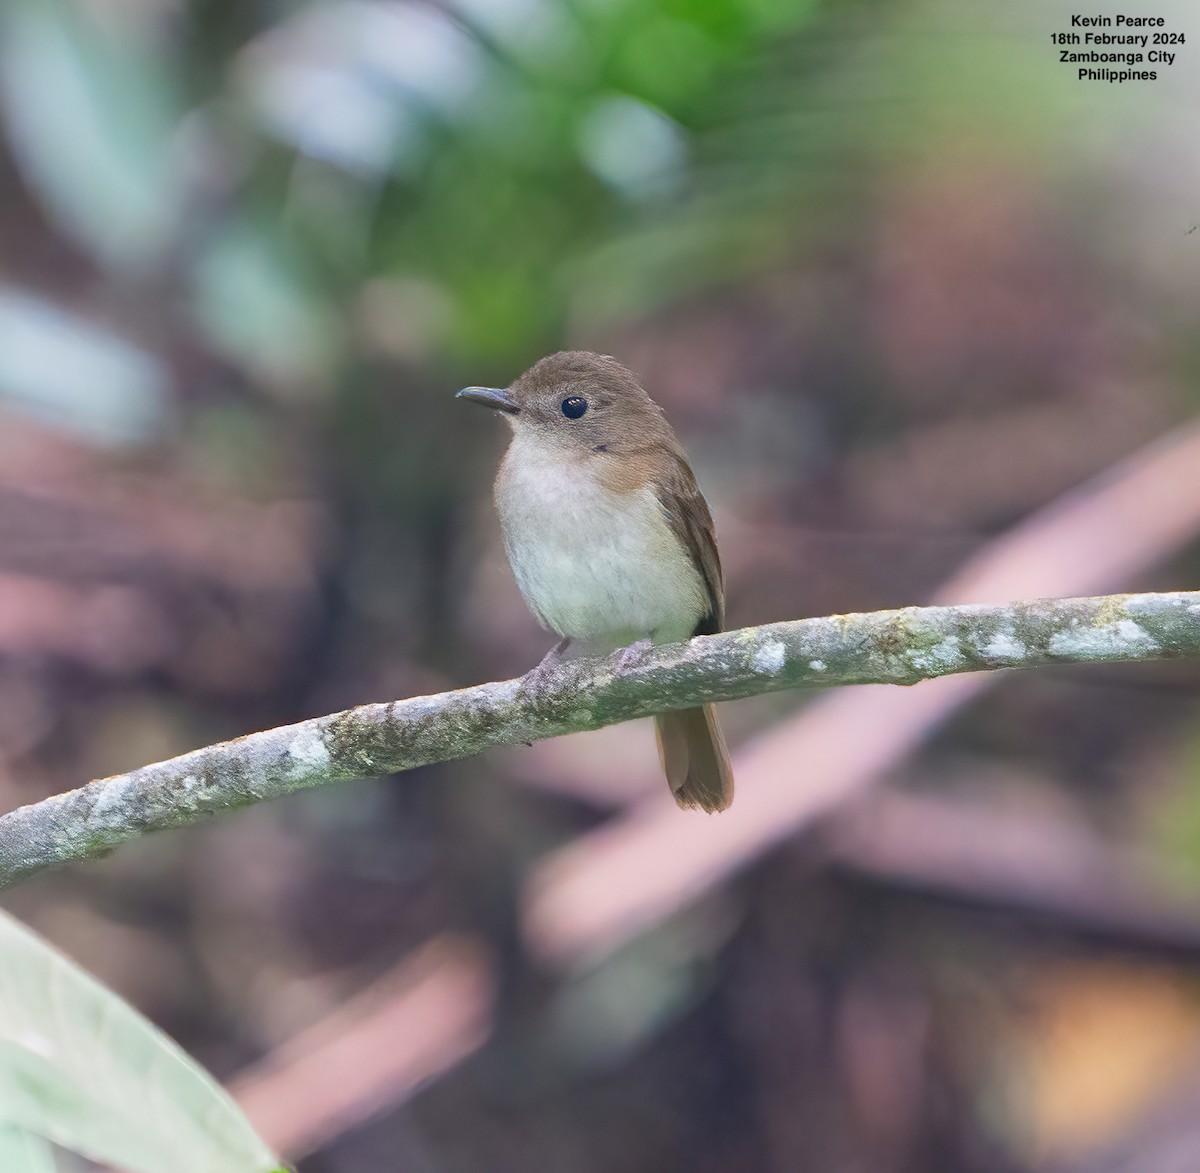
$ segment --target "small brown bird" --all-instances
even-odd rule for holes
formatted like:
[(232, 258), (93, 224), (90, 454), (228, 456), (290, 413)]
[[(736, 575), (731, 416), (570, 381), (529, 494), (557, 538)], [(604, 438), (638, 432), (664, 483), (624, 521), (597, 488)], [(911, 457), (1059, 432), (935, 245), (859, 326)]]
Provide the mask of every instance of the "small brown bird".
[[(723, 581), (711, 515), (674, 432), (633, 373), (612, 357), (572, 350), (544, 357), (507, 388), (467, 387), (457, 395), (503, 412), (514, 433), (495, 480), (494, 495), (507, 553), (523, 597), (541, 623), (564, 638), (546, 660), (560, 656), (571, 643), (590, 655), (640, 642), (669, 643), (722, 630), (724, 616)], [(678, 805), (713, 812), (727, 808), (733, 797), (733, 781), (728, 753), (712, 705), (656, 716), (656, 731), (663, 767)]]

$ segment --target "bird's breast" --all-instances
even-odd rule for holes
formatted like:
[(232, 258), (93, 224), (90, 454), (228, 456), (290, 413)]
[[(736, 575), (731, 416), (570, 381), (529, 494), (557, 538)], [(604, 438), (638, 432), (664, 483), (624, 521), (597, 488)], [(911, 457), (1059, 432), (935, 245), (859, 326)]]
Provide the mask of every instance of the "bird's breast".
[(709, 606), (703, 576), (667, 522), (651, 484), (624, 490), (606, 485), (600, 461), (620, 458), (604, 455), (561, 458), (525, 446), (518, 435), (505, 456), (497, 478), (495, 496), (506, 549), (521, 593), (534, 613), (550, 629), (580, 642), (617, 647), (648, 637), (666, 643), (687, 638)]

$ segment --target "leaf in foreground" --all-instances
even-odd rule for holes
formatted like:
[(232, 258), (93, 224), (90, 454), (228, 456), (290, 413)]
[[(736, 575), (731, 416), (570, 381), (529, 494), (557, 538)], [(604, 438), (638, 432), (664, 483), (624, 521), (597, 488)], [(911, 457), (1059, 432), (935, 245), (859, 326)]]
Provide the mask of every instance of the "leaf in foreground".
[(17, 921), (0, 911), (0, 1121), (97, 1160), (136, 1173), (267, 1173), (281, 1166), (228, 1095), (198, 1064), (134, 1009)]
[(50, 1144), (44, 1139), (15, 1126), (0, 1123), (0, 1169), (7, 1173), (56, 1173), (57, 1168)]

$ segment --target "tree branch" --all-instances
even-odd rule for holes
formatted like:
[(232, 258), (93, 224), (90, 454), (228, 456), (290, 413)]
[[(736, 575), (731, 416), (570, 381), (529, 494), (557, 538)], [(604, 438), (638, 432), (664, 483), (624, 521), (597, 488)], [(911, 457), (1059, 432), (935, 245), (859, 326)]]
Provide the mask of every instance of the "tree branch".
[(375, 776), (472, 755), (490, 746), (528, 742), (712, 701), (795, 688), (870, 683), (908, 684), (955, 673), (1073, 663), (1131, 662), (1200, 655), (1200, 591), (1020, 602), (1002, 606), (941, 606), (815, 618), (742, 629), (651, 649), (632, 660), (627, 653), (565, 663), (543, 674), (384, 704), (371, 704), (220, 743), (45, 799), (0, 817), (0, 886), (8, 886), (52, 864), (94, 857), (147, 832), (186, 825), (212, 814), (330, 782)]

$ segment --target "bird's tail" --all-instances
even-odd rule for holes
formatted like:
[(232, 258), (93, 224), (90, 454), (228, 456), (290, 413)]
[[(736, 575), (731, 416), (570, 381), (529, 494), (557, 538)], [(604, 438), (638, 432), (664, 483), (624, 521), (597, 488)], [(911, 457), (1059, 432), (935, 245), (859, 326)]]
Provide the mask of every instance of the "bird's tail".
[(711, 813), (727, 809), (733, 798), (734, 786), (729, 754), (712, 703), (701, 707), (657, 715), (655, 723), (660, 758), (674, 797), (681, 808), (697, 808)]

